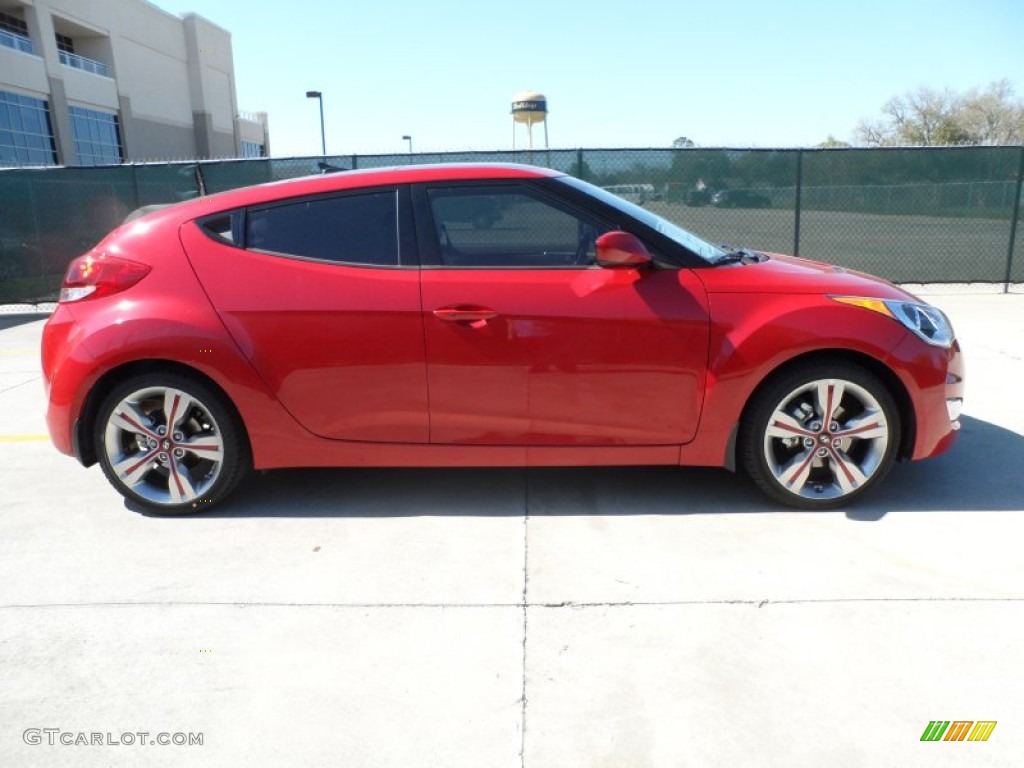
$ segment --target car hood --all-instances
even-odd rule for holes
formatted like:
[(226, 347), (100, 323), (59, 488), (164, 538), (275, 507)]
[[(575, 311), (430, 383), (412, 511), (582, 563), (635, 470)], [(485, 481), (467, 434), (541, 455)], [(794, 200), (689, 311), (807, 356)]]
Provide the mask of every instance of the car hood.
[(709, 293), (774, 293), (805, 294), (836, 293), (902, 300), (916, 300), (913, 295), (881, 278), (830, 264), (786, 255), (769, 253), (764, 261), (752, 264), (735, 264), (696, 271)]

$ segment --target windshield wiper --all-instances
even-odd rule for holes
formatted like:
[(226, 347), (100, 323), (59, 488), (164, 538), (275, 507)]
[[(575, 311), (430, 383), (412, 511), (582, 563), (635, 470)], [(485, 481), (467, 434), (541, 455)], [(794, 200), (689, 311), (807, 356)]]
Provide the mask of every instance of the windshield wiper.
[(762, 260), (760, 254), (749, 249), (743, 248), (729, 250), (729, 251), (716, 258), (711, 262), (713, 266), (720, 266), (735, 263), (749, 264), (758, 263)]

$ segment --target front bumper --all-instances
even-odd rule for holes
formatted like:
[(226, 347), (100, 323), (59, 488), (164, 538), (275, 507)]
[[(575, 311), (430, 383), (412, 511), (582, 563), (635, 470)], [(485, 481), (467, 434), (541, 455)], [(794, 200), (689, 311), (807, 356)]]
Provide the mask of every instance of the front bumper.
[(963, 356), (957, 339), (948, 350), (930, 346), (911, 336), (902, 342), (893, 352), (889, 364), (900, 378), (908, 392), (913, 413), (913, 441), (906, 454), (913, 460), (930, 458), (946, 452), (955, 441), (960, 425), (959, 419), (964, 397), (965, 372)]

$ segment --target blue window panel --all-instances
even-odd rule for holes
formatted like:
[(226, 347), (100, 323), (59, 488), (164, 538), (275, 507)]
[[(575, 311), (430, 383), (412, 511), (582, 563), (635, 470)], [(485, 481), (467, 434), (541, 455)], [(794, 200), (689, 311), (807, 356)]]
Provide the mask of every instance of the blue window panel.
[(44, 129), (38, 110), (34, 109), (24, 109), (22, 113), (24, 129), (27, 133), (34, 134), (42, 133)]
[(83, 165), (116, 164), (122, 162), (122, 148), (118, 129), (119, 123), (117, 115), (102, 112), (80, 107), (70, 107), (69, 112), (78, 163)]
[(55, 147), (47, 103), (43, 100), (23, 95), (0, 91), (0, 146), (3, 150), (0, 154), (0, 164), (7, 165), (30, 164), (34, 165), (55, 163), (56, 159)]
[(22, 115), (24, 111), (21, 109), (14, 109), (11, 113), (10, 118), (11, 126), (14, 131), (19, 133), (24, 131), (24, 124)]

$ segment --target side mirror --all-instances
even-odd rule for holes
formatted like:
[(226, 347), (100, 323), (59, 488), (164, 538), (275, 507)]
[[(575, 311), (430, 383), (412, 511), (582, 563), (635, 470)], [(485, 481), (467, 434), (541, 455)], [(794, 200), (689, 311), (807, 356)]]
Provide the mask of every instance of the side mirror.
[(607, 268), (626, 267), (637, 268), (652, 264), (652, 257), (640, 240), (632, 234), (621, 231), (612, 231), (599, 236), (596, 241), (596, 259), (599, 266)]

